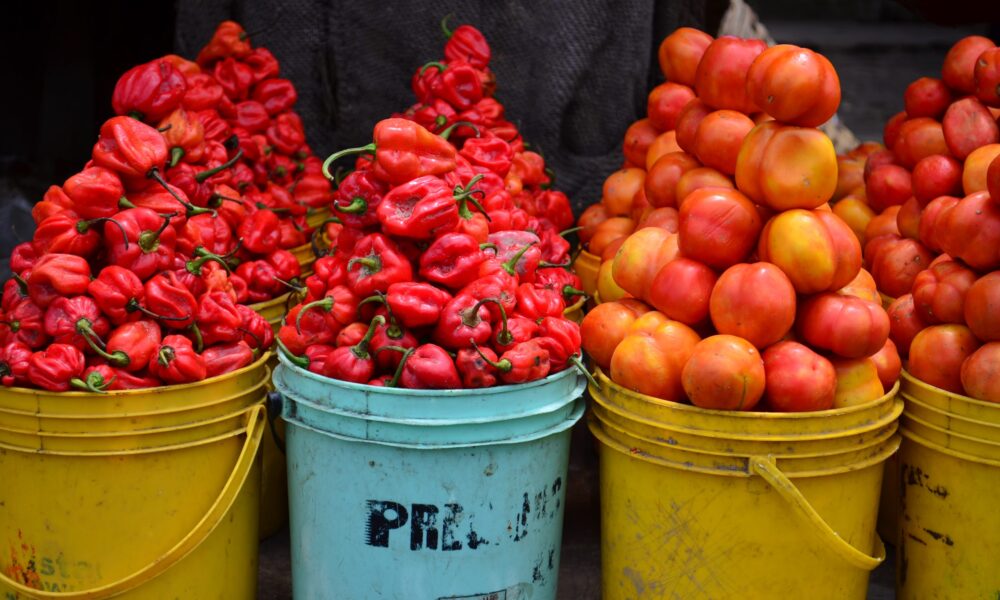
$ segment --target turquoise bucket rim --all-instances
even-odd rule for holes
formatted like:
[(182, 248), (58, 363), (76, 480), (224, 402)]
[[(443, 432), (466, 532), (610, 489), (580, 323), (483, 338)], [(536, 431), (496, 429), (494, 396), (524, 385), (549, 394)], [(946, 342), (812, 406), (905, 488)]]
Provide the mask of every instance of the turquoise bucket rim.
[[(330, 378), (310, 371), (292, 363), (282, 351), (276, 351), (280, 365), (296, 375), (322, 384), (335, 386), (361, 393), (385, 393), (385, 395), (422, 397), (465, 397), (480, 396), (486, 393), (490, 395), (507, 392), (515, 393), (542, 386), (572, 374), (582, 378), (584, 376), (570, 367), (541, 379), (521, 384), (508, 384), (486, 388), (432, 389), (417, 389), (389, 388), (356, 383)], [(489, 392), (489, 390), (502, 390), (502, 392)], [(384, 392), (391, 389), (391, 393)]]
[(294, 418), (283, 417), (286, 423), (292, 428), (298, 428), (340, 441), (368, 444), (374, 444), (405, 449), (430, 451), (475, 448), (487, 446), (512, 445), (532, 442), (564, 432), (573, 427), (582, 417), (586, 409), (586, 402), (581, 396), (571, 401), (576, 404), (568, 417), (549, 428), (526, 435), (507, 438), (474, 442), (465, 442), (449, 444), (413, 444), (371, 439), (366, 439), (349, 436), (319, 429), (301, 422)]

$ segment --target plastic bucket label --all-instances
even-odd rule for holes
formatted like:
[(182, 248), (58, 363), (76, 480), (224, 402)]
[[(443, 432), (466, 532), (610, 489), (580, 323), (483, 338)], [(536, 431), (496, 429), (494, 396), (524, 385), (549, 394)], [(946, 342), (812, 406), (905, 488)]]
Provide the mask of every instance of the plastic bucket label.
[(453, 596), (441, 597), (436, 600), (526, 600), (531, 597), (531, 590), (530, 586), (522, 584), (503, 590), (481, 594), (462, 596)]

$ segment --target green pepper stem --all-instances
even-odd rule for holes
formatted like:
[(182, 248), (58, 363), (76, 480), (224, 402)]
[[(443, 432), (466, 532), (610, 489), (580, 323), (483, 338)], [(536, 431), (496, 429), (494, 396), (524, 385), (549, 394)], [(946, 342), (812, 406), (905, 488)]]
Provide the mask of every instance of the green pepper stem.
[(142, 231), (138, 237), (137, 242), (144, 253), (150, 253), (155, 251), (159, 244), (159, 237), (166, 229), (170, 225), (171, 219), (178, 213), (171, 213), (167, 215), (160, 215), (164, 220), (158, 230), (154, 231), (148, 230)]
[(178, 146), (174, 146), (176, 147), (171, 148), (170, 155), (170, 159), (167, 165), (172, 168), (178, 163), (185, 154), (184, 149)]
[(276, 336), (275, 339), (280, 350), (294, 365), (307, 370), (311, 362), (309, 358), (304, 356), (298, 356), (291, 352), (280, 338)]
[(339, 187), (344, 178), (353, 171), (353, 169), (349, 169), (341, 165), (335, 170), (333, 180), (335, 185), (339, 190)]
[(351, 259), (347, 265), (347, 270), (349, 271), (353, 268), (354, 264), (360, 264), (371, 272), (377, 272), (381, 270), (381, 260), (375, 256), (370, 256), (366, 257), (360, 257)]
[(562, 292), (563, 296), (581, 296), (586, 297), (587, 293), (584, 291), (567, 284), (562, 288)]
[(481, 133), (478, 127), (473, 123), (466, 121), (457, 121), (441, 132), (438, 135), (447, 141), (450, 136), (457, 127), (461, 126), (465, 126), (469, 127), (475, 131), (475, 137), (481, 137)]
[(364, 214), (368, 209), (368, 202), (362, 197), (356, 196), (352, 198), (351, 203), (345, 206), (333, 202), (333, 208), (340, 212), (350, 214)]
[(191, 331), (194, 336), (194, 348), (196, 352), (201, 353), (204, 349), (204, 344), (202, 335), (200, 329), (196, 323), (192, 322), (190, 326)]
[(228, 264), (223, 257), (215, 254), (210, 254), (186, 262), (185, 267), (188, 272), (199, 277), (202, 275), (202, 268), (206, 262), (212, 261), (220, 264), (228, 273), (232, 273)]
[(380, 315), (376, 315), (372, 320), (368, 330), (363, 338), (355, 345), (350, 348), (357, 358), (364, 360), (370, 357), (368, 349), (372, 338), (377, 330), (377, 327), (385, 324), (385, 319)]
[(121, 232), (123, 237), (125, 249), (128, 249), (129, 243), (127, 234), (124, 228), (120, 222), (112, 218), (108, 218), (98, 218), (87, 220), (83, 220), (77, 221), (76, 228), (77, 232), (81, 234), (85, 234), (93, 224), (100, 222), (110, 222), (117, 226)]
[(15, 273), (11, 276), (17, 283), (20, 292), (22, 297), (28, 297), (28, 286), (26, 282), (19, 274)]
[(301, 308), (296, 318), (295, 327), (298, 334), (302, 335), (301, 326), (301, 321), (302, 317), (306, 312), (315, 308), (322, 308), (325, 312), (329, 312), (332, 308), (334, 304), (334, 300), (332, 296), (327, 296), (322, 299), (308, 303)]
[(497, 252), (497, 248), (496, 244), (489, 242), (485, 242), (480, 244), (479, 245), (480, 250), (492, 249), (495, 253)]
[(419, 72), (421, 77), (428, 68), (433, 67), (437, 68), (439, 72), (444, 72), (448, 66), (438, 61), (430, 61), (422, 66)]
[(233, 157), (224, 163), (212, 168), (195, 174), (194, 178), (197, 183), (202, 183), (212, 176), (235, 165), (243, 156), (243, 151), (241, 147)]
[(564, 263), (553, 263), (546, 261), (540, 261), (538, 266), (541, 268), (561, 268), (566, 269), (570, 268), (573, 264), (571, 260)]
[(584, 226), (575, 226), (577, 227), (572, 227), (559, 232), (559, 236), (564, 238), (568, 235), (584, 229)]
[(173, 125), (169, 123), (163, 127), (159, 128), (157, 128), (157, 132), (164, 133), (172, 129)]
[(331, 176), (329, 169), (333, 162), (341, 158), (353, 154), (374, 153), (378, 150), (374, 142), (364, 146), (352, 148), (344, 149), (332, 154), (323, 162), (322, 169), (323, 174), (328, 180), (336, 181), (335, 177)]
[(197, 207), (182, 199), (161, 176), (157, 167), (153, 167), (146, 176), (153, 179), (158, 183), (186, 209), (186, 217), (190, 218), (199, 214), (209, 213), (215, 216), (215, 211), (207, 208)]
[(568, 360), (572, 364), (585, 375), (591, 385), (596, 389), (600, 387), (598, 383), (591, 373), (582, 362), (579, 356), (574, 354), (569, 357)]
[(394, 388), (398, 387), (399, 380), (407, 359), (412, 355), (416, 348), (404, 348), (397, 346), (387, 346), (379, 349), (390, 349), (403, 352), (403, 354), (391, 380), (386, 383), (385, 387), (390, 387)]
[(107, 393), (107, 389), (118, 377), (113, 375), (109, 380), (105, 381), (103, 377), (99, 371), (91, 371), (88, 375), (85, 381), (75, 377), (70, 380), (71, 386), (85, 391), (102, 394)]
[(454, 16), (453, 13), (448, 13), (442, 20), (440, 24), (442, 30), (446, 38), (449, 39), (453, 36), (453, 31), (449, 29), (447, 23), (450, 18)]
[(130, 208), (136, 208), (136, 205), (134, 204), (123, 195), (119, 198), (118, 203), (118, 207), (123, 210)]
[(500, 301), (495, 298), (487, 298), (477, 304), (476, 310), (483, 302), (490, 301), (495, 302), (499, 309), (502, 321), (502, 327), (501, 331), (497, 333), (496, 337), (497, 343), (501, 346), (505, 346), (510, 345), (513, 341), (513, 336), (508, 327), (508, 322), (505, 309)]
[(294, 281), (287, 281), (276, 276), (275, 275), (274, 280), (280, 283), (291, 290), (297, 292), (302, 292), (305, 288)]
[(504, 373), (511, 371), (513, 366), (509, 359), (504, 358), (499, 361), (494, 361), (490, 359), (484, 354), (479, 346), (472, 340), (472, 345), (481, 358), (489, 365)]
[(95, 353), (105, 359), (114, 366), (121, 367), (127, 367), (130, 363), (130, 358), (127, 353), (121, 350), (117, 350), (111, 353), (107, 352), (96, 343), (95, 339), (100, 340), (99, 336), (93, 331), (90, 321), (84, 318), (77, 321), (76, 326), (76, 330), (84, 339)]
[(150, 317), (158, 320), (177, 321), (183, 321), (188, 319), (188, 317), (171, 317), (160, 315), (147, 309), (140, 304), (136, 298), (131, 298), (126, 305), (125, 308), (127, 312), (131, 312), (138, 311)]
[(501, 265), (506, 272), (511, 275), (517, 275), (516, 266), (517, 264), (528, 250), (537, 243), (533, 241), (522, 248), (513, 256)]

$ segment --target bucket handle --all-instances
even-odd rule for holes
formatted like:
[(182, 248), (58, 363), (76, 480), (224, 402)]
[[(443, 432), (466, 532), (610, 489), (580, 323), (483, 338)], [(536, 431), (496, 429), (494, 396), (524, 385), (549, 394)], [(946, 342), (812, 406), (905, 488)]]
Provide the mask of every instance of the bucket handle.
[(166, 571), (200, 545), (226, 516), (237, 498), (250, 471), (254, 464), (263, 434), (265, 407), (259, 404), (249, 408), (247, 423), (247, 437), (239, 457), (224, 487), (201, 520), (175, 545), (164, 554), (138, 570), (114, 582), (87, 590), (67, 592), (48, 592), (28, 587), (12, 579), (0, 569), (0, 583), (30, 598), (61, 600), (93, 600), (112, 597), (145, 583)]
[(814, 530), (830, 549), (848, 563), (863, 570), (871, 571), (884, 561), (887, 553), (880, 537), (876, 533), (876, 556), (871, 556), (859, 550), (841, 537), (819, 514), (794, 484), (777, 466), (772, 457), (758, 456), (750, 456), (750, 463), (752, 471), (759, 475), (769, 484), (808, 522), (812, 525)]

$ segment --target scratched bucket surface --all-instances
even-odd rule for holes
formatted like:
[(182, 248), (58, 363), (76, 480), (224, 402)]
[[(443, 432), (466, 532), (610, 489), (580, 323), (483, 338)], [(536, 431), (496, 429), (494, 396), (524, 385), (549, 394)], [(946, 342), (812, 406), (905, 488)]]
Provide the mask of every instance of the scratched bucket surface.
[(94, 436), (80, 436), (75, 448), (68, 433), (59, 449), (47, 449), (41, 442), (24, 446), (0, 441), (0, 549), (0, 599), (55, 598), (70, 600), (177, 598), (218, 599), (254, 597), (257, 578), (257, 528), (260, 472), (259, 447), (266, 424), (263, 405), (257, 403), (227, 417), (228, 427), (218, 429), (223, 418), (137, 432), (135, 437), (109, 432), (104, 443), (95, 443)]
[(1000, 569), (996, 560), (1000, 552), (1000, 513), (995, 506), (1000, 483), (1000, 430), (997, 426), (1000, 407), (933, 387), (904, 374), (902, 389), (906, 405), (901, 424), (903, 442), (900, 452), (900, 517), (897, 556), (897, 594), (900, 599), (933, 598), (1000, 598)]
[(587, 424), (599, 442), (601, 486), (603, 599), (722, 598), (732, 597), (864, 599), (870, 572), (885, 559), (885, 551), (875, 527), (884, 461), (896, 451), (900, 441), (896, 426), (903, 405), (893, 390), (872, 404), (846, 409), (794, 414), (711, 411), (645, 396), (626, 390), (598, 372), (598, 385), (589, 389), (594, 402)]
[(571, 426), (583, 415), (582, 377), (568, 370), (536, 383), (479, 390), (395, 390), (355, 385), (319, 377), (288, 363), (282, 356), (274, 378), (276, 388), (283, 396), (283, 415), (286, 422), (293, 588), (297, 597), (315, 599), (465, 599), (544, 600), (556, 597)]

